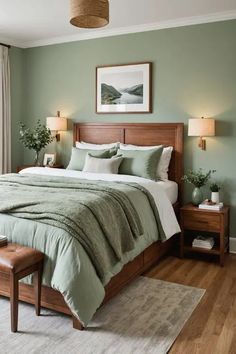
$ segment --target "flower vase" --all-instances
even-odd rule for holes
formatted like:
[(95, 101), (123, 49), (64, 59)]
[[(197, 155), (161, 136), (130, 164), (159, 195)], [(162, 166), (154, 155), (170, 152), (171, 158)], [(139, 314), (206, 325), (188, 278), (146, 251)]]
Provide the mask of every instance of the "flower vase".
[(211, 192), (211, 201), (215, 203), (219, 204), (219, 192)]
[(203, 201), (203, 197), (201, 189), (197, 187), (195, 187), (192, 193), (192, 204), (196, 206), (197, 206)]
[(35, 155), (34, 164), (36, 166), (40, 166), (39, 155), (40, 152), (39, 151), (35, 151)]

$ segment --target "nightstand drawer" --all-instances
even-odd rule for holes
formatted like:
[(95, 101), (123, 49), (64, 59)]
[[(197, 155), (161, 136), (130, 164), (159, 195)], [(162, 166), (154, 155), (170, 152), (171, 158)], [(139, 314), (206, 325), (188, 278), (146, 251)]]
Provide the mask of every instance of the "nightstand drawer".
[(220, 222), (220, 213), (218, 216), (216, 213), (212, 214), (208, 213), (199, 213), (201, 212), (195, 213), (190, 213), (186, 212), (184, 217), (183, 220), (183, 225), (185, 229), (205, 231), (214, 232), (219, 232), (221, 223)]

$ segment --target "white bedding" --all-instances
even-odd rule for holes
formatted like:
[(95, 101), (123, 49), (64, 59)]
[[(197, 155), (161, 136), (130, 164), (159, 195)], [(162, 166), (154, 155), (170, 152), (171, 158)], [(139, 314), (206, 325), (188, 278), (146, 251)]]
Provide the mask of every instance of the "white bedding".
[(180, 228), (178, 223), (172, 206), (173, 200), (178, 198), (174, 198), (174, 193), (173, 191), (175, 187), (175, 196), (176, 194), (176, 186), (174, 187), (175, 182), (169, 181), (165, 181), (155, 182), (151, 180), (139, 177), (126, 175), (114, 174), (103, 174), (89, 173), (71, 170), (49, 168), (39, 167), (32, 167), (20, 171), (21, 174), (26, 173), (35, 174), (56, 176), (60, 176), (92, 180), (114, 181), (133, 182), (137, 183), (144, 187), (150, 192), (153, 197), (157, 207), (162, 225), (164, 231), (167, 239), (168, 239), (175, 234), (180, 232)]
[(171, 203), (172, 204), (173, 204), (177, 201), (178, 197), (178, 184), (176, 182), (168, 180), (163, 180), (165, 181), (161, 181), (155, 182), (159, 185), (165, 190), (167, 196)]

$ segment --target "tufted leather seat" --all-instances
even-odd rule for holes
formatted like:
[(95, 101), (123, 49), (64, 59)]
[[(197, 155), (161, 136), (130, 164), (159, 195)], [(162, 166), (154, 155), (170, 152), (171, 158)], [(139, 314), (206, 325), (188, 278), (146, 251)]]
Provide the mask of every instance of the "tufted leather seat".
[(13, 273), (17, 273), (43, 260), (44, 256), (41, 252), (36, 250), (32, 248), (21, 246), (17, 244), (8, 244), (8, 246), (2, 247), (0, 247), (0, 271), (4, 272), (8, 272), (12, 271)]
[(0, 272), (3, 273), (9, 274), (9, 278), (11, 309), (11, 328), (12, 332), (16, 332), (18, 323), (18, 298), (19, 286), (18, 281), (28, 275), (34, 273), (35, 299), (36, 314), (40, 316), (41, 289), (42, 275), (44, 254), (39, 251), (32, 248), (26, 247), (16, 244), (9, 244), (6, 246), (0, 247)]

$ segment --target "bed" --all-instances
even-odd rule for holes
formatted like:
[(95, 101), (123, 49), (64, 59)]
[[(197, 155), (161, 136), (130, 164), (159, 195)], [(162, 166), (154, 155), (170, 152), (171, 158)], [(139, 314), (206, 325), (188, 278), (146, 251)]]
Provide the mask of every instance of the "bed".
[[(74, 124), (74, 143), (77, 141), (85, 141), (96, 144), (101, 144), (119, 141), (126, 144), (141, 145), (151, 146), (161, 144), (165, 146), (173, 146), (174, 150), (172, 156), (169, 172), (169, 183), (165, 184), (164, 188), (168, 189), (169, 197), (174, 202), (173, 207), (177, 215), (181, 201), (181, 189), (182, 187), (181, 178), (183, 174), (183, 123), (155, 124), (94, 124)], [(145, 271), (171, 249), (174, 241), (173, 236), (164, 242), (157, 241), (153, 242), (138, 254), (134, 256), (132, 260), (123, 265), (117, 274), (112, 277), (106, 285), (103, 303), (107, 301), (116, 294), (127, 284), (137, 276)], [(83, 326), (78, 315), (73, 312), (69, 303), (65, 301), (65, 297), (62, 296), (63, 290), (61, 292), (48, 286), (43, 286), (42, 293), (42, 306), (54, 310), (67, 314), (72, 315), (73, 321), (73, 327), (82, 330)], [(32, 286), (28, 284), (20, 284), (20, 299), (33, 304), (34, 299)], [(0, 273), (0, 295), (9, 296), (9, 285), (8, 278)], [(173, 185), (171, 185), (171, 181), (178, 186), (178, 194), (177, 199), (173, 195), (177, 193), (173, 191)], [(51, 170), (51, 174), (57, 173), (56, 170)], [(58, 174), (63, 172), (58, 170)]]

